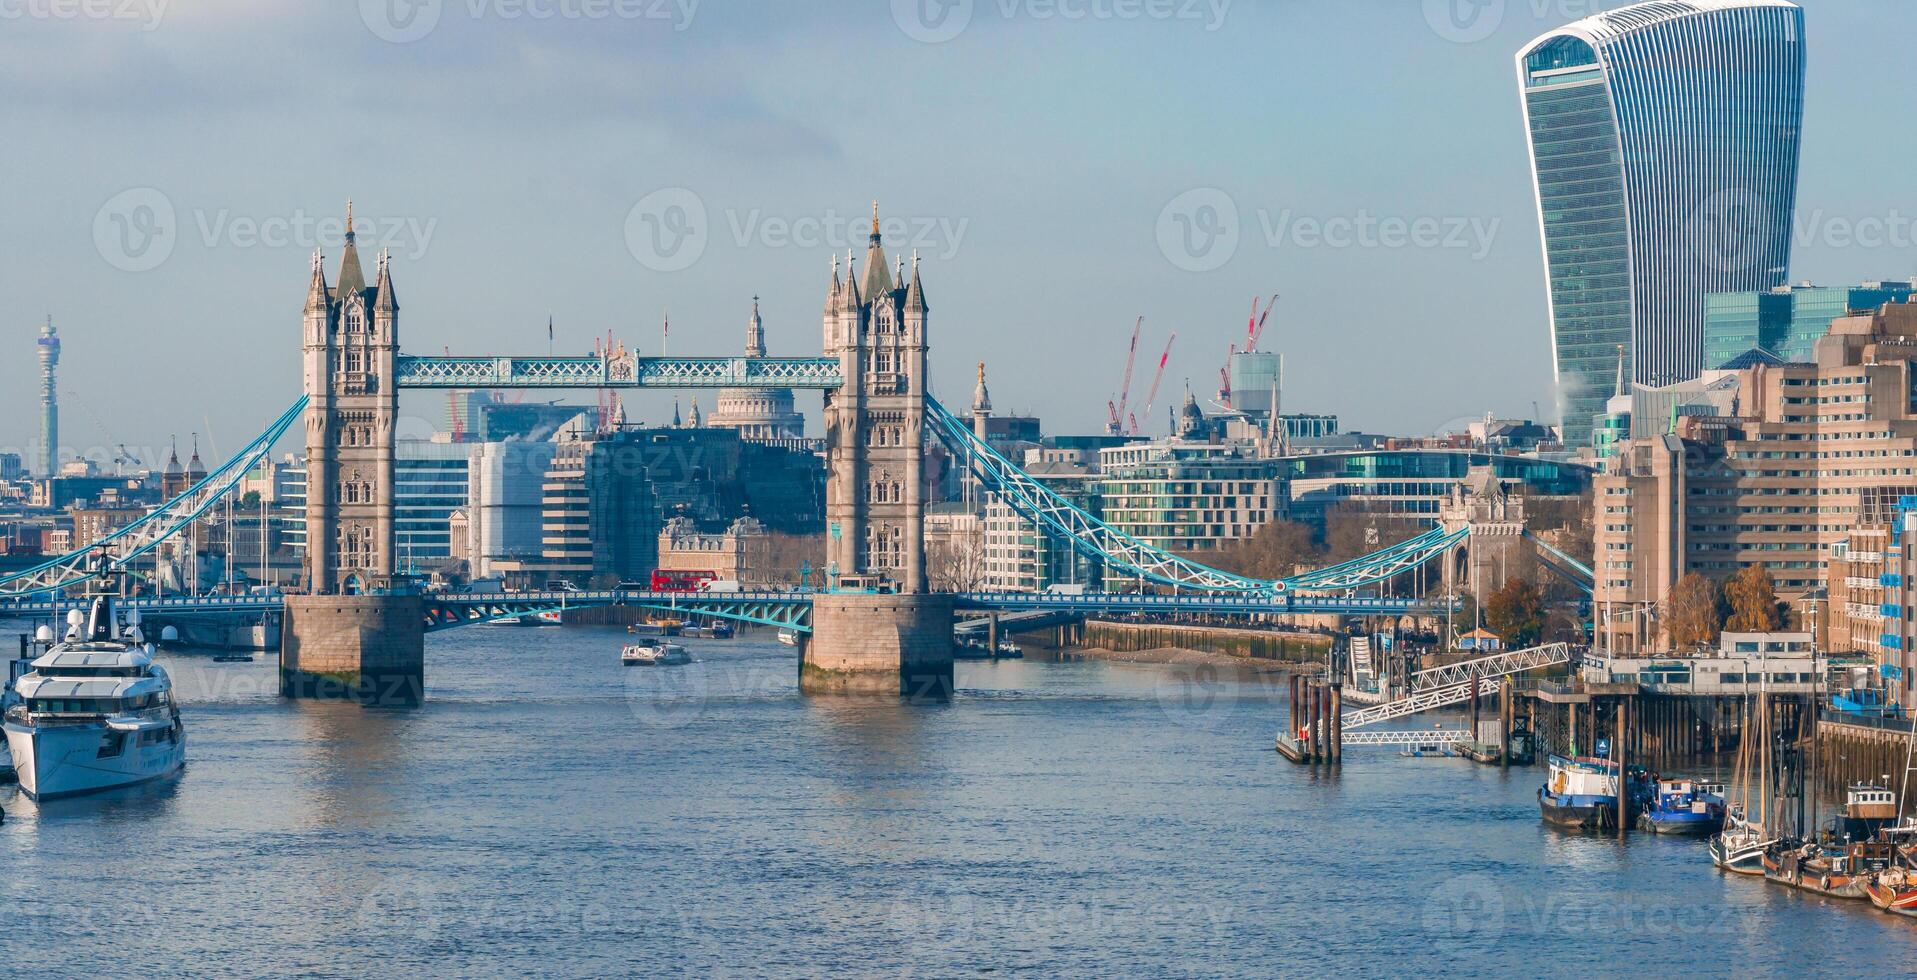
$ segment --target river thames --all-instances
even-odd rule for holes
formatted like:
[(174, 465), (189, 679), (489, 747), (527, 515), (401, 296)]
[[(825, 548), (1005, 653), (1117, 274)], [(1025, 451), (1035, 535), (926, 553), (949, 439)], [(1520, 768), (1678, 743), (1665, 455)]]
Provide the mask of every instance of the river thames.
[(1497, 770), (1457, 759), (1404, 759), (1388, 748), (1353, 748), (1339, 774), (1291, 766), (1270, 749), (1283, 712), (1284, 676), (1186, 666), (1040, 661), (959, 664), (957, 696), (937, 706), (797, 695), (794, 653), (760, 632), (735, 641), (687, 641), (699, 662), (680, 668), (621, 668), (614, 629), (477, 627), (428, 638), (428, 703), (410, 711), (278, 699), (273, 658), (240, 665), (170, 654), (188, 728), (188, 771), (174, 783), (40, 805), (0, 788), (0, 948), (8, 974), (616, 975), (621, 974), (1409, 975), (1460, 971), (1523, 975), (1894, 972), (1917, 951), (1917, 922), (1711, 870), (1700, 842), (1635, 836), (1626, 845), (1540, 826), (1535, 797), (1542, 769)]

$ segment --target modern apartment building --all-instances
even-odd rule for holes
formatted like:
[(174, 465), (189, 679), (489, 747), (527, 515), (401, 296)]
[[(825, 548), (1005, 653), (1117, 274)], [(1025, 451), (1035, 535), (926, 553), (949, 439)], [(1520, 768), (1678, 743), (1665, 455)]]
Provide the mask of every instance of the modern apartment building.
[[(1754, 563), (1767, 567), (1781, 596), (1797, 597), (1825, 585), (1828, 565), (1840, 546), (1867, 556), (1882, 550), (1858, 544), (1853, 534), (1885, 523), (1888, 502), (1917, 491), (1917, 303), (1892, 303), (1871, 314), (1838, 318), (1814, 347), (1812, 363), (1755, 363), (1736, 372), (1735, 412), (1725, 417), (1676, 417), (1675, 432), (1624, 442), (1595, 485), (1596, 590), (1594, 596), (1614, 643), (1657, 644), (1656, 608), (1679, 577), (1693, 570), (1721, 580)], [(1847, 590), (1833, 594), (1832, 607), (1843, 603), (1869, 604), (1875, 593)]]

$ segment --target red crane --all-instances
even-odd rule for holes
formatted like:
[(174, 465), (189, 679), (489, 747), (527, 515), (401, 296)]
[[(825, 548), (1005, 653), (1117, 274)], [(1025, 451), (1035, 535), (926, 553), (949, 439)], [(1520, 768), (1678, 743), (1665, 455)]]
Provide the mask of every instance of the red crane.
[[(1259, 307), (1259, 297), (1255, 296), (1251, 302), (1250, 313), (1248, 317), (1246, 353), (1255, 351), (1257, 343), (1263, 331), (1265, 323), (1279, 295), (1275, 292), (1264, 306), (1261, 314)], [(1239, 351), (1235, 343), (1228, 348), (1228, 356), (1225, 366), (1220, 369), (1221, 384), (1218, 395), (1218, 403), (1228, 409), (1232, 407), (1232, 391), (1229, 374), (1230, 357)]]
[(1252, 319), (1248, 321), (1248, 338), (1246, 351), (1255, 351), (1265, 326), (1266, 321), (1279, 295), (1275, 292), (1266, 303), (1262, 313), (1258, 312), (1258, 301), (1255, 296), (1252, 302)]
[[(448, 395), (448, 405), (450, 432), (450, 438), (453, 443), (459, 443), (464, 440), (465, 426), (465, 414), (459, 405), (460, 391), (456, 389), (451, 389)], [(443, 348), (446, 356), (451, 357), (449, 344)]]
[[(1177, 336), (1176, 330), (1169, 337), (1159, 361), (1147, 395), (1144, 410), (1144, 414), (1149, 418), (1161, 382), (1167, 366), (1170, 352)], [(1138, 428), (1135, 415), (1129, 419), (1131, 434), (1137, 434)]]
[(1108, 400), (1108, 432), (1118, 434), (1124, 431), (1124, 421), (1127, 416), (1126, 409), (1134, 367), (1138, 343), (1143, 319), (1142, 315), (1137, 318), (1131, 339), (1120, 392), (1115, 402)]

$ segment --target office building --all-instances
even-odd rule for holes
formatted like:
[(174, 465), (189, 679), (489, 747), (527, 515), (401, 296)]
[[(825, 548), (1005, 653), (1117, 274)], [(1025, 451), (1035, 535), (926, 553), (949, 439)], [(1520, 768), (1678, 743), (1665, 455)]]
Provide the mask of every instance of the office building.
[(1803, 284), (1756, 292), (1712, 293), (1705, 297), (1705, 369), (1720, 368), (1755, 349), (1785, 361), (1808, 361), (1815, 341), (1825, 335), (1832, 320), (1855, 312), (1873, 310), (1888, 302), (1905, 302), (1912, 294), (1912, 282), (1868, 282), (1852, 287), (1826, 287)]
[(1694, 378), (1704, 366), (1704, 296), (1714, 292), (1767, 290), (1786, 282), (1796, 190), (1803, 95), (1804, 46), (1802, 10), (1786, 0), (1653, 0), (1593, 15), (1542, 35), (1519, 50), (1516, 65), (1540, 222), (1556, 383), (1566, 445), (1585, 445), (1609, 395), (1616, 348), (1625, 346), (1634, 383), (1660, 386)]

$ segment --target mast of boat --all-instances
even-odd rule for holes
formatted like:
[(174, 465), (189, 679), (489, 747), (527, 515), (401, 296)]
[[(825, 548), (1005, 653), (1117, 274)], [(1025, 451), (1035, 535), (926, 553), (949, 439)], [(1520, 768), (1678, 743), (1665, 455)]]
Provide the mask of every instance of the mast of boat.
[(1758, 763), (1759, 777), (1759, 818), (1758, 825), (1762, 834), (1769, 829), (1768, 810), (1771, 793), (1771, 755), (1768, 694), (1765, 673), (1760, 673), (1760, 688), (1755, 719), (1758, 737), (1762, 739), (1760, 743)]
[(1747, 692), (1741, 705), (1742, 715), (1746, 722), (1739, 744), (1735, 770), (1736, 774), (1733, 788), (1726, 801), (1727, 809), (1734, 805), (1741, 820), (1748, 825), (1752, 814), (1750, 795), (1750, 728), (1749, 721), (1752, 717), (1752, 704), (1750, 696)]

